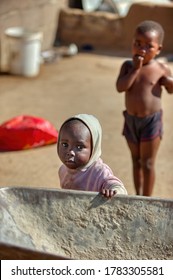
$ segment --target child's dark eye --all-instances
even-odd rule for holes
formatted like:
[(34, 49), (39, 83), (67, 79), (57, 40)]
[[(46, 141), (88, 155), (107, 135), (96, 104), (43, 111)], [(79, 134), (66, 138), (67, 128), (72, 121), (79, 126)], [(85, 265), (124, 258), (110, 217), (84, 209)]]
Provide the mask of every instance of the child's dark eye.
[(78, 145), (77, 148), (78, 150), (82, 150), (84, 147), (82, 145)]
[(61, 143), (62, 146), (66, 148), (67, 146), (68, 148), (68, 144), (66, 143)]
[(135, 46), (138, 47), (142, 46), (141, 45), (140, 42), (135, 42)]
[(154, 47), (152, 45), (148, 45), (148, 49), (150, 49)]

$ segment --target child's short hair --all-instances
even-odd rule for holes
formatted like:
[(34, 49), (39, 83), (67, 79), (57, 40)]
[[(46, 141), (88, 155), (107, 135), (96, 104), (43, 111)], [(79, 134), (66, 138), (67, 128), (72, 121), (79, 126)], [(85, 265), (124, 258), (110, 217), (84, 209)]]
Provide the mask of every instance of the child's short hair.
[(145, 20), (147, 21), (144, 21), (140, 23), (139, 24), (136, 29), (136, 32), (143, 33), (147, 32), (148, 31), (156, 31), (158, 35), (158, 39), (160, 44), (162, 44), (164, 37), (164, 30), (162, 26), (157, 22), (149, 20)]

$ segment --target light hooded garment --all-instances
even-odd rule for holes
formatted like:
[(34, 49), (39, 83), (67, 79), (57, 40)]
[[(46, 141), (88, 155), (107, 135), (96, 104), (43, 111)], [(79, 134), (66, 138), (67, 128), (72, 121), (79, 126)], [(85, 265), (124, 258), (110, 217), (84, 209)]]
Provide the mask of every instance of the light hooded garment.
[[(93, 115), (83, 114), (79, 114), (65, 121), (66, 122), (72, 119), (77, 119), (82, 121), (89, 128), (92, 138), (92, 147), (93, 147), (90, 159), (88, 163), (84, 166), (82, 168), (72, 169), (67, 168), (64, 164), (60, 167), (59, 172), (60, 186), (64, 189), (70, 189), (75, 190), (88, 191), (101, 192), (102, 189), (107, 189), (116, 190), (116, 194), (128, 194), (121, 180), (116, 177), (113, 173), (109, 166), (104, 163), (100, 157), (101, 156), (101, 152), (102, 130), (99, 122)], [(61, 128), (59, 132), (61, 134)]]

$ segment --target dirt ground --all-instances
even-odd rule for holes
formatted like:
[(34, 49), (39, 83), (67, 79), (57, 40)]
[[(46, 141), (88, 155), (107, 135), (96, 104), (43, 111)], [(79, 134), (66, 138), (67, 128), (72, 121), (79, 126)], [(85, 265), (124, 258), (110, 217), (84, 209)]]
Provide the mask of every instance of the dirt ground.
[[(102, 154), (102, 158), (112, 169), (117, 177), (123, 181), (130, 195), (135, 195), (132, 177), (132, 169), (130, 155), (125, 140), (121, 134), (123, 122), (122, 112), (124, 108), (124, 94), (120, 94), (116, 92), (114, 84), (121, 64), (126, 57), (106, 54), (80, 53), (74, 57), (58, 59), (56, 62), (42, 65), (39, 76), (31, 79), (18, 76), (8, 75), (0, 75), (0, 102), (1, 106), (0, 123), (18, 115), (25, 114), (41, 117), (47, 119), (58, 129), (63, 121), (74, 114), (83, 113), (93, 114), (99, 119), (103, 129)], [(59, 188), (58, 169), (61, 163), (56, 153), (56, 145), (48, 146), (24, 151), (0, 153), (0, 186), (22, 186), (52, 188)], [(172, 96), (163, 91), (162, 103), (163, 107), (164, 135), (157, 158), (156, 165), (156, 181), (153, 196), (157, 197), (173, 199), (173, 140), (172, 119), (173, 113), (172, 108), (173, 100)], [(173, 62), (169, 64), (173, 73)]]

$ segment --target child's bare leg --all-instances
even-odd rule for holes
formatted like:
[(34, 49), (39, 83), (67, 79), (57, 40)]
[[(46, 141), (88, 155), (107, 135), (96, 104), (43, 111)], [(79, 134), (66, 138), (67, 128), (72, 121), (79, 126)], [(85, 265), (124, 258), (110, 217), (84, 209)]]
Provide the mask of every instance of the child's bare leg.
[(143, 170), (144, 179), (143, 186), (143, 195), (146, 196), (151, 196), (153, 190), (155, 179), (155, 160), (156, 156), (160, 143), (160, 137), (158, 137), (153, 140), (145, 142), (141, 142), (140, 151), (142, 168)]
[(140, 156), (140, 146), (137, 144), (131, 142), (127, 142), (131, 153), (133, 168), (133, 176), (134, 184), (137, 196), (138, 195), (142, 195), (143, 191), (143, 173), (141, 165)]

